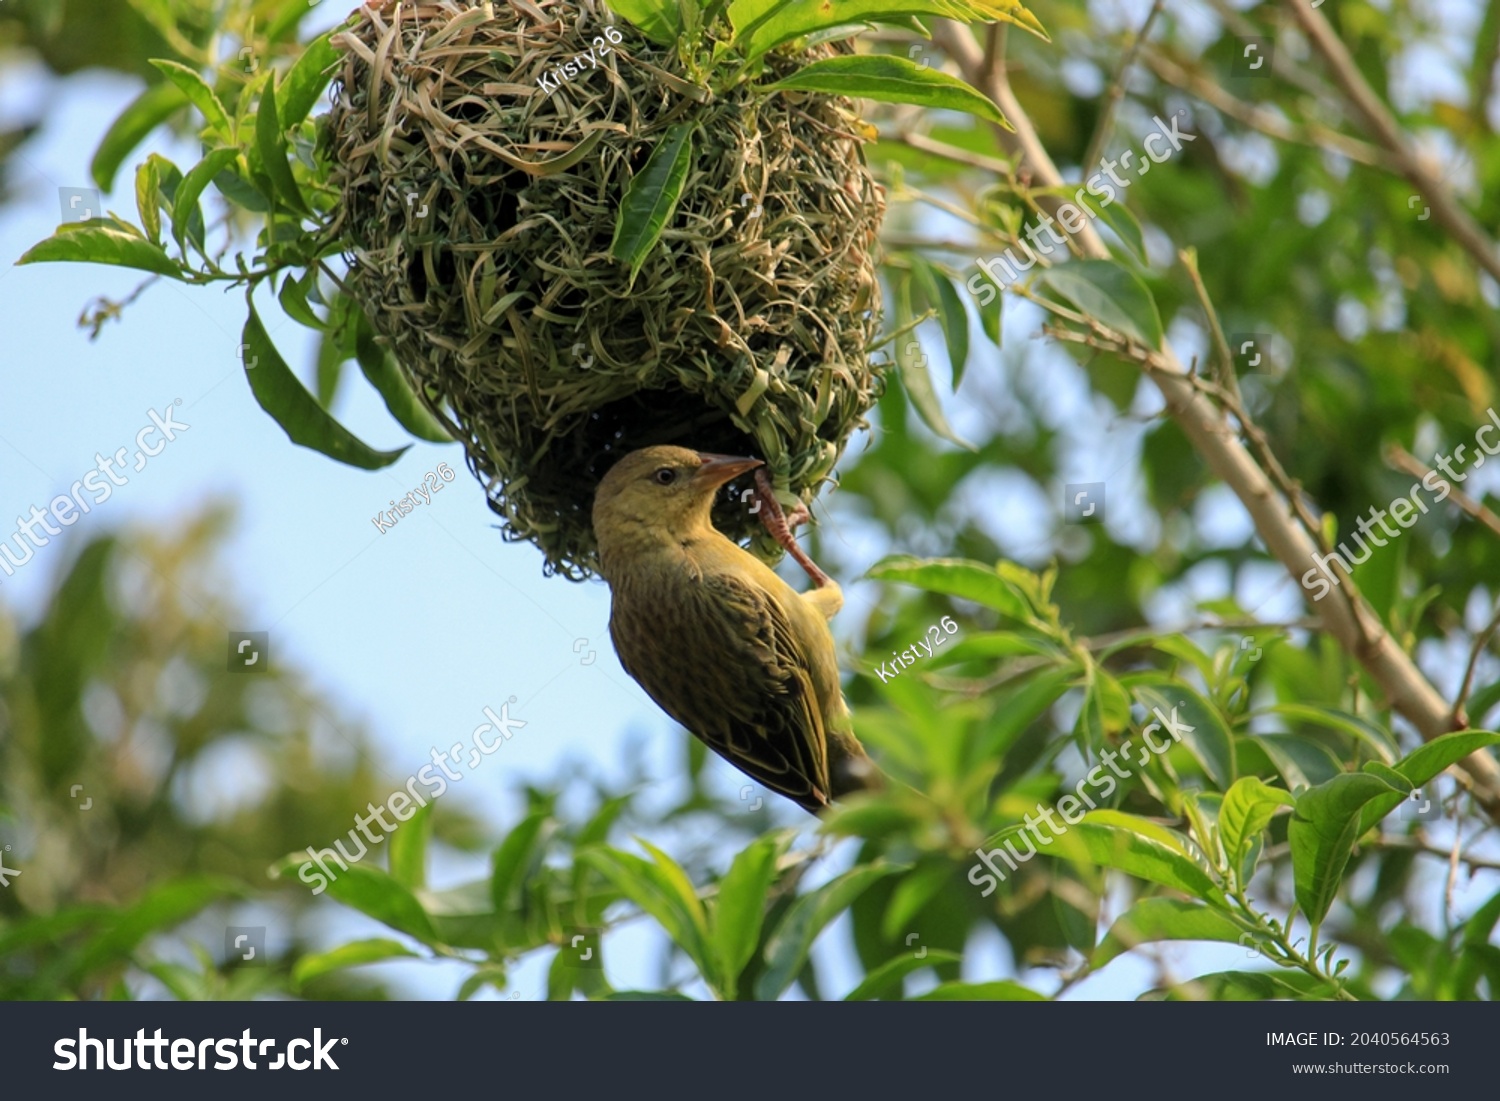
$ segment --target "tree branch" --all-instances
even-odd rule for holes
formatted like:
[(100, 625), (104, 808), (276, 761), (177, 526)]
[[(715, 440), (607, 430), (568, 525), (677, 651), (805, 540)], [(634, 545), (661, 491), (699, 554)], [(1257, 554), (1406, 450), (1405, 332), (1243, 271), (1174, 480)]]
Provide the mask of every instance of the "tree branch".
[[(1293, 508), (1252, 457), (1221, 410), (1200, 390), (1168, 344), (1159, 349), (1143, 349), (1137, 362), (1163, 395), (1166, 410), (1210, 468), (1241, 500), (1268, 549), (1297, 580), (1316, 568), (1314, 540), (1293, 517)], [(1428, 742), (1455, 728), (1447, 702), (1385, 628), (1372, 608), (1351, 586), (1340, 585), (1337, 592), (1313, 603), (1315, 612), (1340, 645), (1358, 661), (1383, 692), (1390, 707), (1408, 720)], [(1022, 154), (1022, 167), (1044, 186), (1061, 187), (1064, 182), (999, 66), (986, 73), (983, 52), (970, 34), (952, 21), (940, 20), (934, 25), (934, 39), (978, 90), (991, 97), (1015, 127), (1015, 133), (999, 132), (1005, 150)], [(1493, 820), (1500, 821), (1500, 762), (1480, 751), (1461, 763), (1476, 797)], [(1103, 259), (1110, 254), (1090, 221), (1075, 236), (1086, 256)], [(1065, 201), (1049, 194), (1040, 200), (1054, 208)]]
[(1307, 0), (1287, 0), (1287, 5), (1315, 48), (1324, 58), (1335, 80), (1367, 131), (1395, 157), (1401, 172), (1418, 191), (1436, 219), (1491, 277), (1500, 280), (1500, 252), (1465, 209), (1454, 199), (1450, 190), (1413, 148), (1399, 122), (1363, 77), (1345, 46), (1321, 13), (1308, 5)]

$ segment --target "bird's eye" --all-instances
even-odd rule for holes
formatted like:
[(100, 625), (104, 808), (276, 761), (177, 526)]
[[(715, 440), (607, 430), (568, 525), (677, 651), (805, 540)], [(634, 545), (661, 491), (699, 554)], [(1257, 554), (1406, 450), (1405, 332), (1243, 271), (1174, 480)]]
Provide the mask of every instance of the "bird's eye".
[(665, 486), (670, 485), (675, 482), (677, 476), (676, 471), (670, 468), (659, 468), (652, 476), (654, 481), (658, 484)]

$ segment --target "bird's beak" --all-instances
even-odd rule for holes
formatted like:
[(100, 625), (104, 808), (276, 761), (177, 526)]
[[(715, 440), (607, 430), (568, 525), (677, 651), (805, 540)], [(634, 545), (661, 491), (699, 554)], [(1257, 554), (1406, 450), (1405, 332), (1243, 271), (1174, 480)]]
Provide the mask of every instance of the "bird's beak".
[(702, 464), (699, 471), (693, 477), (693, 482), (716, 488), (723, 485), (744, 472), (764, 465), (762, 460), (757, 459), (698, 452)]

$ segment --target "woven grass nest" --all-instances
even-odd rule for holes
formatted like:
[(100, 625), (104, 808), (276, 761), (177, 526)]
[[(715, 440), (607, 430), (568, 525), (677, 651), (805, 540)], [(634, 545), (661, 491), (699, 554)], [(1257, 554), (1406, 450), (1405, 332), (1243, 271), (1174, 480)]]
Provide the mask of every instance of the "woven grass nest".
[[(882, 368), (867, 355), (880, 310), (873, 252), (885, 202), (867, 167), (853, 102), (818, 94), (756, 96), (744, 87), (713, 96), (687, 80), (674, 50), (655, 45), (592, 0), (517, 0), (487, 4), (387, 2), (366, 5), (335, 42), (345, 53), (327, 137), (342, 204), (340, 231), (350, 244), (351, 290), (419, 393), (463, 442), (508, 540), (533, 540), (545, 554), (547, 572), (585, 579), (596, 566), (590, 511), (596, 483), (620, 455), (663, 442), (766, 459), (783, 500), (811, 500), (883, 388)], [(696, 122), (694, 155), (677, 209), (636, 277), (609, 253), (625, 188), (674, 123)], [(770, 557), (777, 552), (745, 505), (728, 493), (714, 512), (719, 529)], [(557, 82), (556, 68), (588, 48), (611, 25), (622, 39), (596, 68)], [(794, 58), (771, 55), (770, 69), (792, 68)], [(814, 56), (829, 56), (848, 47), (824, 44)]]

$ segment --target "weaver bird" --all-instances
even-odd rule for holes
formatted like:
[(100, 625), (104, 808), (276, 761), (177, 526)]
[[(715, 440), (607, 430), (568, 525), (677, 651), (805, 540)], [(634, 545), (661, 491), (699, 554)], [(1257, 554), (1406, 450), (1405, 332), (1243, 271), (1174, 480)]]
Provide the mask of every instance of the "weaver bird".
[[(843, 795), (881, 786), (881, 775), (856, 739), (841, 689), (829, 619), (843, 605), (840, 588), (818, 570), (819, 587), (801, 595), (762, 562), (713, 527), (710, 512), (717, 490), (735, 477), (763, 465), (760, 460), (708, 454), (674, 446), (655, 446), (627, 454), (610, 469), (596, 491), (592, 515), (602, 575), (612, 590), (610, 633), (622, 666), (666, 713), (742, 772), (815, 814)], [(757, 485), (768, 529), (812, 571), (816, 570), (797, 547), (763, 476)]]

